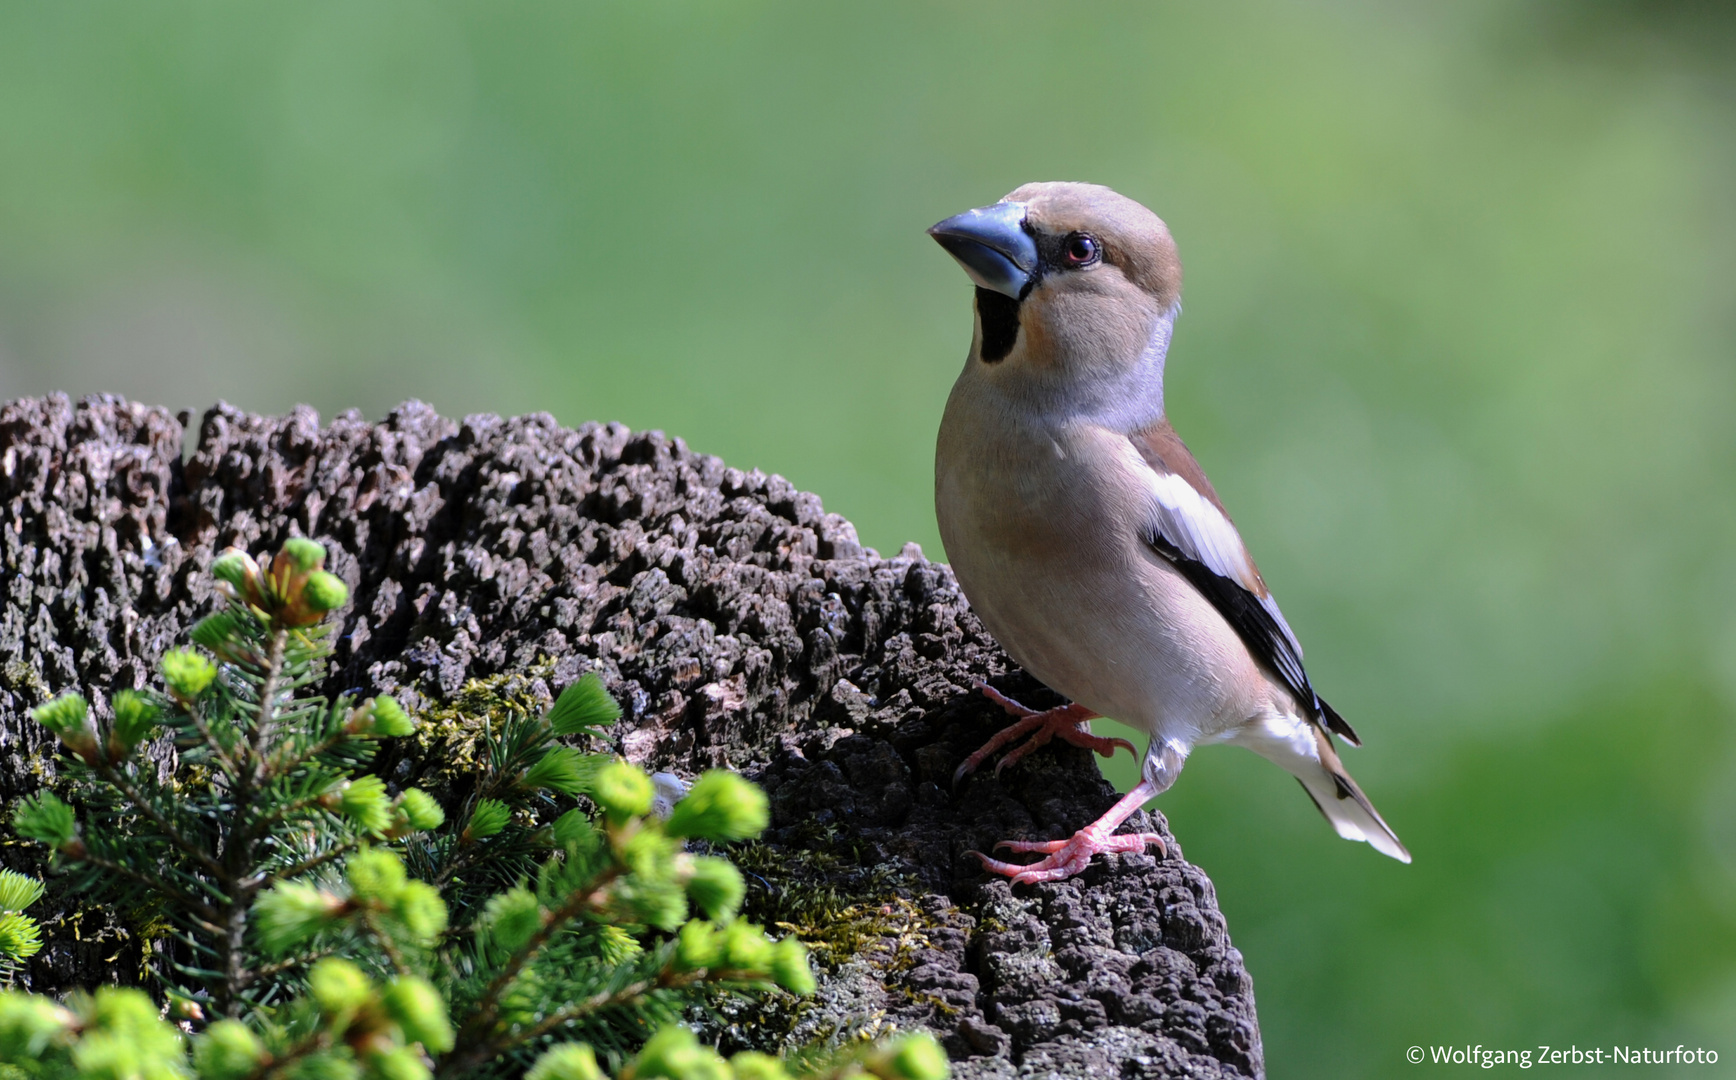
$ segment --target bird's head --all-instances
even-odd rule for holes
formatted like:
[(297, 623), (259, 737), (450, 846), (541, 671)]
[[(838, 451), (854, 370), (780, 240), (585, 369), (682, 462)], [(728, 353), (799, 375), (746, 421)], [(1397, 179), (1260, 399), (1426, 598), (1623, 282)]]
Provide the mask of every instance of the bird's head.
[(1181, 271), (1175, 245), (1164, 222), (1144, 206), (1104, 186), (1052, 181), (1023, 185), (992, 206), (967, 211), (934, 225), (928, 232), (959, 262), (976, 285), (977, 328), (968, 364), (984, 368), (980, 375), (1017, 392), (1093, 409), (1132, 396), (1161, 413), (1162, 364), (1180, 295)]

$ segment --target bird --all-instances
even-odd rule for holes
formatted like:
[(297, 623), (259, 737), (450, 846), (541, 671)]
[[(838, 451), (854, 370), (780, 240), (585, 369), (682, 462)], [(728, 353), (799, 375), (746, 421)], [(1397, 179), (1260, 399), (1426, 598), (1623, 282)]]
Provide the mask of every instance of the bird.
[(978, 687), (1017, 720), (962, 762), (954, 783), (1013, 741), (1001, 767), (1056, 738), (1106, 754), (1132, 744), (1091, 734), (1089, 719), (1110, 716), (1150, 736), (1137, 785), (1100, 818), (1063, 841), (1004, 841), (996, 848), (1043, 856), (1031, 863), (1006, 862), (978, 852), (985, 870), (1024, 883), (1075, 876), (1098, 854), (1165, 848), (1156, 833), (1115, 834), (1128, 817), (1173, 784), (1194, 747), (1227, 743), (1249, 748), (1292, 774), (1337, 833), (1408, 864), (1412, 857), (1344, 767), (1335, 740), (1361, 745), (1353, 728), (1317, 694), (1303, 667), (1303, 651), (1216, 491), (1167, 417), (1164, 393), (1165, 364), (1180, 307), (1181, 265), (1169, 228), (1151, 209), (1107, 187), (1071, 181), (1021, 185), (998, 202), (944, 219), (927, 231), (975, 283), (973, 336), (968, 356), (945, 405), (936, 445), (935, 508), (946, 556), (973, 611), (1013, 661), (1070, 703), (1033, 711), (981, 683)]

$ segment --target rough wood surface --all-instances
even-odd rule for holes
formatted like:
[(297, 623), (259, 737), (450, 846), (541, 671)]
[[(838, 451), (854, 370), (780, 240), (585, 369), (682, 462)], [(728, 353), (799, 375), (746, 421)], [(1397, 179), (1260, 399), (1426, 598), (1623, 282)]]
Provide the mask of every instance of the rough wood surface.
[[(760, 857), (822, 879), (805, 883), (886, 899), (857, 956), (831, 965), (817, 998), (791, 1016), (787, 1039), (885, 1025), (930, 1027), (945, 1040), (959, 1077), (1262, 1076), (1252, 986), (1204, 875), (1179, 855), (1109, 857), (1073, 881), (1015, 888), (984, 876), (967, 852), (1006, 838), (1060, 838), (1090, 821), (1114, 799), (1086, 752), (1049, 747), (997, 778), (989, 771), (950, 791), (951, 770), (1006, 719), (970, 688), (980, 678), (1036, 705), (1053, 699), (1010, 664), (969, 611), (950, 572), (911, 547), (892, 559), (861, 548), (851, 525), (779, 477), (733, 469), (670, 438), (605, 424), (564, 430), (548, 416), (446, 418), (413, 402), (374, 425), (349, 412), (322, 428), (311, 409), (263, 418), (220, 405), (203, 416), (194, 450), (183, 460), (184, 419), (122, 399), (47, 397), (0, 406), (0, 658), (0, 794), (9, 804), (53, 774), (48, 746), (24, 710), (74, 687), (104, 710), (109, 689), (147, 684), (157, 658), (212, 606), (204, 566), (231, 543), (258, 553), (298, 533), (322, 540), (352, 593), (328, 690), (393, 691), (412, 703), (445, 699), (470, 679), (556, 661), (543, 692), (595, 667), (626, 707), (618, 749), (636, 762), (685, 773), (716, 764), (742, 769), (769, 789), (775, 818)], [(142, 956), (123, 914), (58, 915), (29, 975), (36, 989), (60, 989), (99, 978), (136, 978)], [(768, 871), (749, 901), (774, 914), (793, 886)], [(5, 847), (8, 865), (40, 865), (16, 845)]]

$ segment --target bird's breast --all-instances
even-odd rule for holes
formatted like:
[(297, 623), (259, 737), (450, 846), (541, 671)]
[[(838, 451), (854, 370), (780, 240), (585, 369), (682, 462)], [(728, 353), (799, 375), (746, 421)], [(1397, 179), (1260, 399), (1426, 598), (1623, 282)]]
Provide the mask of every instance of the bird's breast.
[(1095, 711), (1152, 732), (1194, 741), (1250, 714), (1266, 684), (1238, 636), (1207, 599), (1141, 540), (1138, 526), (1147, 512), (1145, 487), (1128, 468), (1124, 437), (1102, 429), (1015, 423), (959, 399), (956, 392), (944, 418), (936, 458), (936, 511), (948, 558), (972, 607), (1009, 655), (1048, 686)]

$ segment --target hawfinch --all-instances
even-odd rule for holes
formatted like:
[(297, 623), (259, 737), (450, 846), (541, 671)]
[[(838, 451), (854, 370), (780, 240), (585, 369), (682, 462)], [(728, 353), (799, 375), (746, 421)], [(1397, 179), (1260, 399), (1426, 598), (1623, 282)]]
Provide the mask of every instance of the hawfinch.
[(1020, 719), (959, 766), (959, 778), (1013, 740), (1028, 736), (1003, 765), (1055, 737), (1108, 754), (1124, 742), (1090, 735), (1089, 718), (1111, 716), (1150, 735), (1138, 785), (1097, 821), (1062, 842), (1003, 841), (1000, 847), (1046, 856), (1024, 866), (979, 855), (986, 869), (1021, 881), (1053, 880), (1079, 873), (1095, 853), (1137, 851), (1162, 842), (1155, 834), (1114, 834), (1130, 815), (1173, 783), (1194, 746), (1228, 742), (1249, 748), (1292, 773), (1338, 833), (1408, 864), (1410, 855), (1345, 770), (1332, 736), (1359, 745), (1354, 729), (1315, 693), (1302, 664), (1302, 650), (1209, 480), (1166, 417), (1163, 390), (1165, 359), (1178, 311), (1182, 268), (1165, 223), (1141, 205), (1103, 186), (1042, 182), (1022, 186), (997, 203), (944, 220), (928, 230), (975, 282), (975, 331), (967, 360), (946, 404), (936, 454), (936, 510), (947, 554), (969, 603), (1011, 658), (1073, 704), (1037, 713), (983, 688), (1001, 706)]

